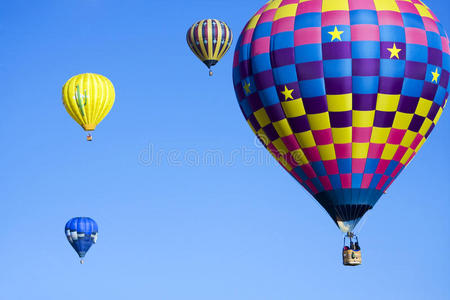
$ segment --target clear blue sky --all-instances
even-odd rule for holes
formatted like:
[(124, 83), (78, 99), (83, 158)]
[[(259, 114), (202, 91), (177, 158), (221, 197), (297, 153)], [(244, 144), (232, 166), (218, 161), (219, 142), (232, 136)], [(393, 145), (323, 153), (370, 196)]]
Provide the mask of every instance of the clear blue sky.
[[(342, 234), (320, 206), (256, 144), (236, 102), (231, 77), (233, 48), (215, 68), (215, 76), (210, 79), (206, 69), (189, 50), (185, 42), (185, 32), (192, 23), (208, 16), (228, 22), (237, 37), (246, 22), (265, 1), (178, 1), (117, 1), (87, 0), (31, 1), (1, 1), (0, 20), (1, 149), (0, 164), (0, 258), (0, 300), (145, 299), (170, 300), (232, 300), (365, 299), (450, 299), (450, 218), (449, 175), (450, 115), (446, 112), (421, 151), (371, 212), (361, 231), (364, 264), (356, 269), (341, 266)], [(110, 78), (116, 88), (116, 104), (95, 133), (93, 144), (85, 142), (85, 133), (66, 113), (61, 102), (61, 87), (70, 76), (87, 72), (100, 73)], [(91, 216), (99, 223), (99, 238), (86, 257), (83, 267), (64, 236), (64, 223), (73, 216)], [(427, 4), (435, 11), (446, 28), (450, 29), (449, 3), (445, 0), (428, 0)], [(206, 158), (216, 156), (215, 163)]]

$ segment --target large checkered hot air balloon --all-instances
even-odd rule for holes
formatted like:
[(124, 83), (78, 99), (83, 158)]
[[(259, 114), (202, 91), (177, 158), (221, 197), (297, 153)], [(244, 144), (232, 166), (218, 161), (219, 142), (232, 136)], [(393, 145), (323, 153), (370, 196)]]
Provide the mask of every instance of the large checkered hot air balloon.
[(238, 40), (234, 58), (233, 75), (234, 86), (240, 107), (250, 127), (284, 168), (321, 204), (343, 232), (350, 234), (362, 216), (373, 206), (422, 146), (435, 126), (445, 106), (449, 90), (450, 53), (448, 36), (432, 11), (419, 0), (275, 0), (267, 3), (250, 19)]

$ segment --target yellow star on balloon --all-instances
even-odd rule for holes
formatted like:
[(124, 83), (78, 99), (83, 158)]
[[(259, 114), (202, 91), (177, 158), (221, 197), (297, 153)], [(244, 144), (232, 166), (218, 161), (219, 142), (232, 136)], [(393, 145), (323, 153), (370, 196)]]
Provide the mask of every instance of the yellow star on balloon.
[(289, 100), (287, 99), (292, 99), (292, 100), (294, 99), (292, 95), (292, 94), (294, 90), (294, 89), (289, 90), (285, 84), (285, 90), (280, 92), (285, 96), (285, 101)]
[(438, 79), (440, 75), (438, 71), (438, 68), (436, 68), (435, 72), (432, 72), (433, 77), (432, 82), (438, 83)]
[(342, 35), (344, 31), (340, 31), (336, 28), (338, 27), (336, 25), (334, 31), (330, 32), (328, 32), (332, 37), (331, 41), (335, 41), (333, 40), (338, 39), (340, 41), (342, 41), (341, 37), (341, 33)]
[(250, 83), (248, 82), (246, 82), (244, 86), (244, 91), (245, 89), (246, 94), (250, 94), (251, 90), (250, 92)]
[(387, 50), (391, 53), (390, 58), (391, 59), (395, 57), (398, 59), (400, 59), (399, 56), (399, 52), (403, 50), (397, 48), (395, 43), (394, 42), (393, 48), (388, 48)]

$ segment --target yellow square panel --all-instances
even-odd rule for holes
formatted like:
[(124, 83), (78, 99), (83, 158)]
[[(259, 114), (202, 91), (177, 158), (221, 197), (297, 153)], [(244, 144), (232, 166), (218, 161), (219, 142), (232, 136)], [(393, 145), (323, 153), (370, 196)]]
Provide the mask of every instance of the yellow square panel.
[(296, 16), (296, 15), (298, 4), (290, 4), (278, 8), (275, 15), (273, 20), (275, 21), (280, 19), (283, 18)]
[(436, 115), (435, 119), (433, 120), (434, 124), (438, 124), (437, 123), (439, 120), (442, 114), (443, 110), (441, 107), (440, 107), (437, 114)]
[(283, 157), (279, 157), (278, 159), (277, 157), (277, 161), (278, 161), (290, 172), (293, 168)]
[(427, 8), (420, 4), (415, 4), (416, 7), (419, 13), (422, 17), (427, 17), (433, 19), (433, 17)]
[(399, 147), (399, 145), (386, 144), (384, 148), (383, 152), (381, 156), (381, 159), (392, 160), (396, 152)]
[(305, 115), (306, 114), (303, 103), (302, 99), (297, 99), (292, 101), (282, 102), (281, 104), (287, 118), (292, 118)]
[(246, 30), (253, 29), (255, 28), (261, 16), (262, 15), (256, 15), (252, 17), (249, 22), (246, 28)]
[(289, 151), (282, 140), (279, 138), (272, 142), (272, 143), (276, 148), (281, 155), (286, 154), (289, 152)]
[(416, 148), (415, 150), (416, 154), (421, 148), (424, 144), (426, 140), (426, 139), (424, 136), (421, 141)]
[(331, 127), (328, 112), (323, 112), (325, 113), (313, 114), (307, 114), (307, 116), (310, 126), (312, 130), (321, 130), (326, 129)]
[(400, 99), (400, 95), (396, 95), (378, 94), (376, 108), (379, 111), (392, 112), (397, 110), (399, 101)]
[(421, 98), (420, 97), (415, 113), (416, 114), (420, 116), (425, 117), (427, 116), (430, 110), (433, 101), (428, 100)]
[(404, 136), (400, 144), (401, 145), (409, 148), (416, 137), (418, 133), (408, 130)]
[(336, 158), (336, 156), (334, 146), (333, 144), (328, 144), (330, 145), (318, 145), (317, 147), (322, 160), (335, 160)]
[(298, 150), (291, 151), (291, 154), (294, 160), (297, 164), (302, 165), (306, 164), (309, 162), (304, 153), (301, 149), (296, 149)]
[(406, 163), (411, 156), (414, 152), (414, 149), (413, 151), (410, 147), (406, 152), (402, 158), (400, 162), (403, 164), (407, 164)]
[(332, 128), (332, 132), (333, 142), (336, 144), (344, 144), (351, 143), (352, 141), (352, 127), (346, 127), (344, 128)]
[(374, 0), (375, 6), (377, 11), (391, 11), (400, 12), (398, 6), (394, 0)]
[(370, 142), (373, 143), (383, 144), (386, 143), (390, 133), (390, 128), (387, 128), (373, 127)]
[(284, 137), (290, 135), (294, 134), (293, 133), (287, 120), (288, 119), (282, 119), (282, 120), (272, 123), (275, 128), (277, 132), (280, 137)]
[(373, 126), (375, 111), (361, 111), (353, 110), (352, 115), (353, 120), (352, 123), (353, 127), (369, 127)]
[(302, 149), (303, 148), (308, 148), (316, 146), (316, 144), (313, 136), (311, 131), (306, 131), (308, 132), (296, 133), (295, 135)]
[(337, 112), (348, 111), (352, 110), (352, 104), (353, 100), (352, 98), (352, 94), (345, 94), (341, 95), (327, 95), (327, 99), (328, 109), (331, 112)]
[[(426, 4), (419, 0), (420, 3), (425, 7), (429, 9), (429, 8)], [(406, 0), (404, 1), (413, 2), (410, 0)]]
[(352, 158), (367, 158), (368, 152), (369, 147), (370, 143), (352, 143)]
[(322, 12), (325, 12), (339, 10), (349, 11), (349, 6), (348, 1), (327, 0), (326, 0), (323, 0), (322, 3)]
[(433, 122), (430, 119), (426, 118), (425, 119), (419, 131), (419, 132), (422, 136), (426, 136), (425, 135), (428, 131)]
[(264, 11), (268, 11), (269, 10), (278, 8), (282, 1), (283, 0), (274, 0), (270, 2), (267, 6)]
[(401, 129), (408, 129), (410, 124), (413, 117), (413, 114), (409, 114), (400, 112), (397, 112), (395, 115), (394, 121), (392, 127), (392, 128)]
[(254, 115), (257, 120), (258, 121), (260, 126), (263, 127), (267, 126), (270, 122), (271, 123), (270, 119), (267, 114), (264, 108), (262, 108), (255, 112), (254, 111)]

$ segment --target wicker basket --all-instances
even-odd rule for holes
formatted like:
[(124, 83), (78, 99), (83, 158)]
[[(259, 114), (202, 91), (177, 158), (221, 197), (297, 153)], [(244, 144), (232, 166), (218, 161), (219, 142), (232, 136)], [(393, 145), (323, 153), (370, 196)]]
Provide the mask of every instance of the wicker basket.
[(343, 250), (343, 264), (347, 266), (353, 266), (360, 265), (362, 261), (361, 256), (361, 251), (359, 250), (346, 249), (348, 250)]

